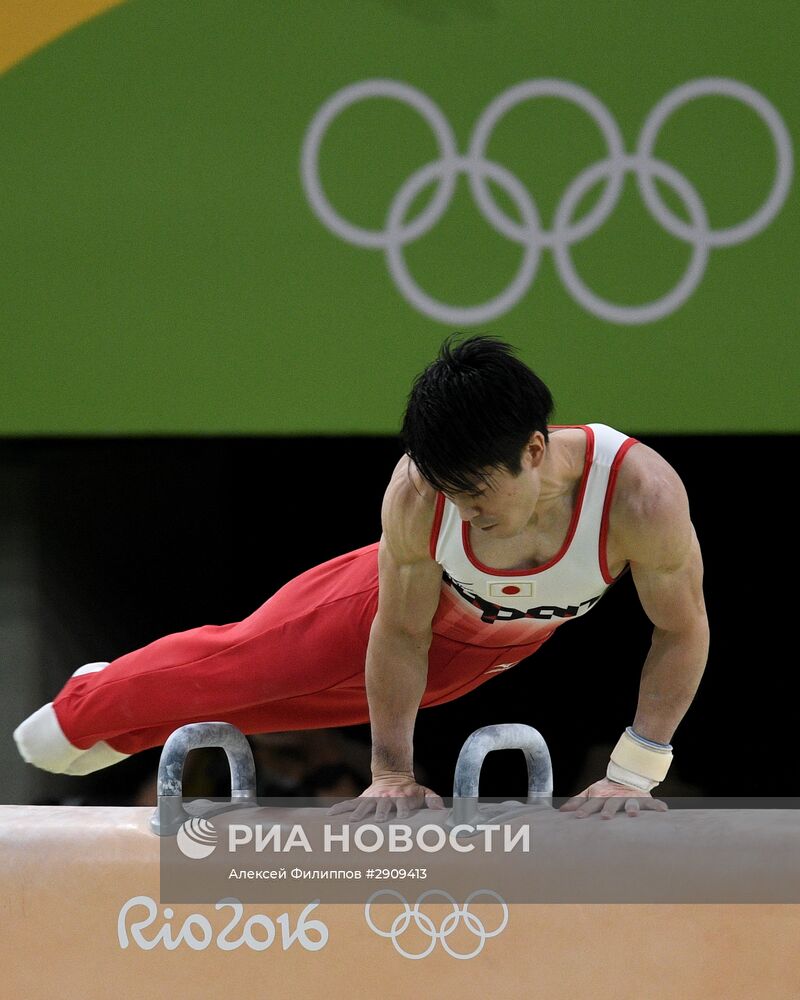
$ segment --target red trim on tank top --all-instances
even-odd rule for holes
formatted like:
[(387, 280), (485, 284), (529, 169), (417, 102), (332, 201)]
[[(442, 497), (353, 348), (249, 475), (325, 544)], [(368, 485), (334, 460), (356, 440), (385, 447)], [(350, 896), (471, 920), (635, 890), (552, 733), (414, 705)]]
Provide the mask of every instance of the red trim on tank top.
[(585, 457), (580, 488), (566, 537), (561, 549), (547, 562), (539, 567), (517, 570), (497, 569), (486, 566), (479, 561), (472, 550), (469, 534), (469, 521), (462, 522), (462, 538), (465, 552), (470, 562), (480, 571), (489, 575), (505, 577), (534, 575), (550, 568), (563, 558), (569, 547), (576, 531), (587, 485), (589, 472), (593, 461), (595, 446), (595, 438), (593, 430), (587, 425), (549, 425), (548, 429), (577, 428), (583, 429), (587, 437)]
[(430, 537), (429, 546), (431, 558), (435, 560), (436, 556), (436, 551), (444, 510), (445, 498), (442, 493), (438, 493), (436, 503), (435, 514)]
[(609, 570), (607, 560), (607, 539), (609, 527), (609, 513), (615, 487), (621, 463), (625, 455), (632, 446), (639, 442), (634, 437), (628, 437), (619, 448), (611, 464), (602, 514), (599, 538), (599, 562), (602, 575), (606, 583), (611, 584), (618, 580), (628, 567), (628, 563), (616, 577), (612, 577)]

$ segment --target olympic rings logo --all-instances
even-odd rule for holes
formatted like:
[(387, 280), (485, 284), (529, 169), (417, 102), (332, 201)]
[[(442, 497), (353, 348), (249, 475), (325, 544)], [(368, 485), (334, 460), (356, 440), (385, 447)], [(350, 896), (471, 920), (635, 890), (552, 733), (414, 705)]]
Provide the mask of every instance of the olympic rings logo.
[[(543, 249), (552, 251), (559, 277), (576, 302), (593, 315), (618, 324), (644, 324), (666, 317), (684, 304), (701, 282), (711, 248), (732, 246), (750, 239), (769, 225), (785, 202), (793, 176), (793, 150), (788, 130), (776, 108), (758, 90), (733, 79), (710, 77), (689, 81), (666, 94), (650, 112), (640, 132), (634, 153), (626, 152), (619, 127), (607, 107), (586, 89), (563, 79), (528, 80), (504, 91), (485, 108), (472, 133), (466, 155), (460, 155), (452, 128), (442, 111), (426, 94), (406, 83), (385, 79), (370, 79), (347, 86), (330, 97), (312, 118), (302, 145), (301, 174), (306, 195), (316, 215), (335, 235), (357, 246), (384, 251), (390, 275), (405, 298), (422, 313), (449, 325), (474, 325), (495, 319), (515, 306), (533, 284)], [(683, 174), (652, 154), (663, 123), (679, 108), (697, 98), (711, 95), (730, 97), (750, 107), (763, 120), (775, 145), (776, 167), (772, 187), (761, 206), (748, 218), (727, 228), (711, 229), (705, 207), (695, 188)], [(420, 168), (405, 181), (390, 202), (383, 230), (362, 228), (341, 217), (329, 202), (319, 178), (319, 156), (324, 137), (333, 120), (351, 105), (370, 98), (390, 98), (414, 108), (431, 127), (438, 145), (439, 159)], [(515, 105), (542, 97), (555, 97), (574, 103), (593, 119), (605, 141), (609, 155), (582, 171), (566, 188), (556, 210), (552, 229), (543, 228), (534, 198), (513, 173), (484, 155), (494, 127)], [(650, 214), (666, 231), (692, 247), (688, 266), (677, 284), (662, 297), (644, 305), (620, 305), (599, 297), (579, 276), (571, 256), (571, 247), (597, 231), (615, 210), (627, 174), (634, 173), (640, 194)], [(429, 232), (447, 211), (460, 174), (466, 175), (474, 200), (487, 221), (498, 232), (523, 248), (522, 260), (516, 275), (501, 293), (480, 305), (460, 306), (439, 302), (422, 289), (411, 275), (404, 258), (404, 247)], [(691, 221), (685, 222), (665, 205), (654, 181), (661, 180), (680, 197)], [(487, 185), (490, 180), (501, 187), (514, 203), (523, 222), (512, 219), (499, 208)], [(595, 206), (582, 219), (574, 220), (574, 213), (583, 196), (601, 180), (606, 186)], [(438, 187), (426, 208), (412, 221), (405, 218), (418, 193), (434, 181)]]
[[(396, 951), (406, 958), (416, 960), (425, 958), (432, 952), (438, 939), (446, 952), (455, 958), (465, 960), (473, 958), (482, 951), (487, 939), (499, 935), (508, 924), (508, 906), (495, 890), (481, 889), (472, 892), (461, 907), (447, 892), (437, 889), (431, 889), (421, 894), (416, 903), (410, 905), (400, 893), (392, 889), (381, 889), (372, 894), (365, 906), (365, 918), (370, 928), (381, 937), (390, 938)], [(394, 918), (388, 931), (380, 929), (373, 920), (371, 910), (372, 902), (381, 895), (393, 896), (403, 904), (403, 911)], [(481, 920), (473, 913), (468, 912), (470, 903), (478, 896), (491, 896), (501, 905), (502, 919), (495, 929), (487, 930)], [(430, 917), (420, 911), (420, 907), (425, 899), (432, 896), (442, 896), (453, 905), (453, 911), (443, 918), (438, 929)], [(401, 946), (398, 939), (407, 930), (412, 919), (420, 931), (430, 938), (430, 943), (420, 952), (415, 953), (407, 951)], [(466, 954), (454, 950), (447, 940), (461, 921), (478, 940), (476, 947)]]

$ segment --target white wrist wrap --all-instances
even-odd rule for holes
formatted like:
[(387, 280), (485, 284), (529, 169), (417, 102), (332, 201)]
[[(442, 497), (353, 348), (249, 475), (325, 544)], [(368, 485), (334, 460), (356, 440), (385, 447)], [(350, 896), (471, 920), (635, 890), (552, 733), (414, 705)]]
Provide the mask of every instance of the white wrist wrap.
[(607, 771), (607, 779), (643, 791), (651, 791), (666, 775), (672, 761), (672, 746), (654, 743), (639, 736), (628, 726), (612, 752)]

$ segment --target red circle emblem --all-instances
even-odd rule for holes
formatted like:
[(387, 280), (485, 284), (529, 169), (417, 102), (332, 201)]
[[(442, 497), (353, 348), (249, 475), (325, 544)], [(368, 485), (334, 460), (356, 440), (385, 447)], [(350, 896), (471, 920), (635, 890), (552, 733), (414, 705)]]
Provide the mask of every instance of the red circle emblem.
[(502, 593), (509, 595), (515, 595), (520, 593), (520, 587), (515, 585), (507, 585), (502, 588)]

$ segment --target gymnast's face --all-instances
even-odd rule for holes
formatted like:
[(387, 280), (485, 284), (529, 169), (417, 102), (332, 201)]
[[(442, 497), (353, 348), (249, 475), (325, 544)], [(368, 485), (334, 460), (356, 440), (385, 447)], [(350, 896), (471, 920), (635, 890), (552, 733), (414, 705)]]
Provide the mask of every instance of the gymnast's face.
[(445, 494), (456, 506), (463, 521), (468, 521), (474, 530), (487, 538), (511, 538), (525, 530), (533, 521), (541, 487), (541, 464), (544, 457), (545, 443), (541, 432), (536, 432), (521, 454), (521, 470), (517, 475), (504, 468), (489, 471), (490, 479), (489, 484), (478, 484), (471, 493), (449, 493)]

